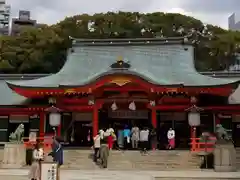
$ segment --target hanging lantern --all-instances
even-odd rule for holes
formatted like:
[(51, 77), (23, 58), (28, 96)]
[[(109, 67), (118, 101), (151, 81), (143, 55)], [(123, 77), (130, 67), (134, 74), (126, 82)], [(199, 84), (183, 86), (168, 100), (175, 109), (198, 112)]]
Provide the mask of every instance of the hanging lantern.
[(49, 112), (49, 124), (54, 127), (56, 127), (60, 125), (61, 123), (61, 113), (60, 115), (61, 110), (60, 109), (53, 106), (50, 107), (44, 110), (48, 112)]
[(115, 102), (114, 102), (111, 107), (112, 111), (116, 111), (118, 108)]
[(49, 124), (54, 127), (56, 127), (60, 125), (61, 121), (61, 115), (62, 114), (58, 113), (53, 112), (55, 113), (50, 113), (49, 116)]
[(129, 105), (129, 109), (135, 111), (136, 110), (136, 106), (133, 100)]
[(194, 127), (199, 126), (201, 122), (200, 117), (200, 113), (198, 112), (189, 112), (188, 115), (188, 122), (190, 126)]

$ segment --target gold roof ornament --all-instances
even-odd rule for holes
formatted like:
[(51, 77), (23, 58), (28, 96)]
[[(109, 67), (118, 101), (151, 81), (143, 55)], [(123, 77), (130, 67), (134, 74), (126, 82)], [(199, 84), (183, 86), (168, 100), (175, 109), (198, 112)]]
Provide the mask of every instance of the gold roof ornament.
[(117, 60), (117, 63), (120, 65), (124, 64), (123, 63), (123, 57), (121, 56), (119, 56)]

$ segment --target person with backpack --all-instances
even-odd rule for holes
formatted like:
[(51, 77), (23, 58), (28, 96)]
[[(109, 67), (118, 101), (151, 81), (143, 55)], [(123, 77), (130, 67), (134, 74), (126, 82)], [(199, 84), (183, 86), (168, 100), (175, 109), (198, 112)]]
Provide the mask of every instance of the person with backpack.
[(93, 138), (94, 142), (94, 147), (93, 145), (94, 151), (94, 162), (97, 162), (97, 160), (99, 157), (99, 153), (101, 142), (100, 130), (99, 133)]

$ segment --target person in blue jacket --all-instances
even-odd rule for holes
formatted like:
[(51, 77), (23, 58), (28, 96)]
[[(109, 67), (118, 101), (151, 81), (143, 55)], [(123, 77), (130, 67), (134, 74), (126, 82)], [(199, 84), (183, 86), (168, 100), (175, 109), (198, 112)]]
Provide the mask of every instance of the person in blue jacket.
[(130, 128), (126, 125), (125, 124), (123, 132), (124, 140), (124, 148), (126, 151), (129, 147), (130, 141), (131, 132)]
[(63, 163), (63, 149), (61, 144), (60, 143), (60, 139), (56, 137), (54, 137), (53, 140), (52, 148), (52, 152), (51, 154), (53, 158), (53, 161), (58, 163), (58, 164), (60, 167)]

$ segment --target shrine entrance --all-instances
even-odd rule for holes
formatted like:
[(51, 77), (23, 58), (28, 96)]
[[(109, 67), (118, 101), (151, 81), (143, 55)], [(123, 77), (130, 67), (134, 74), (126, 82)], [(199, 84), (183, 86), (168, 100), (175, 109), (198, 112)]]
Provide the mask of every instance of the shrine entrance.
[(158, 117), (158, 125), (159, 139), (159, 143), (160, 149), (165, 149), (168, 142), (167, 137), (167, 133), (170, 128), (174, 129), (175, 131), (175, 137), (176, 145), (176, 149), (189, 149), (189, 147), (190, 139), (189, 141), (190, 135), (190, 127), (188, 123), (187, 117), (187, 113), (185, 112), (159, 112)]
[[(106, 103), (100, 111), (99, 109), (99, 129), (105, 129), (105, 130), (110, 127), (114, 128), (116, 132), (118, 129), (123, 129), (125, 125), (126, 125), (131, 128), (135, 125), (139, 127), (140, 128), (147, 127), (151, 128), (151, 123), (150, 110), (145, 107), (144, 104), (145, 103), (141, 103), (133, 101), (128, 103), (123, 103), (115, 102), (115, 100), (112, 104), (110, 103)], [(133, 109), (129, 108), (130, 105), (131, 107), (131, 103), (134, 105)]]

